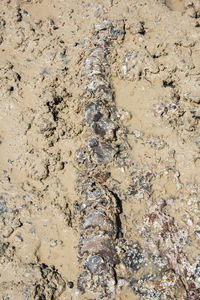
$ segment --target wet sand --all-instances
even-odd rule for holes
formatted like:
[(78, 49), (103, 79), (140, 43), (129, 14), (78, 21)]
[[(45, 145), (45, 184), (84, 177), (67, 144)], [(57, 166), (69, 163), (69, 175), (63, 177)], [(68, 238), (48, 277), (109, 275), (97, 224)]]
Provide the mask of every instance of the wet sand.
[[(117, 287), (116, 299), (199, 299), (200, 281), (199, 243), (200, 233), (199, 213), (200, 203), (199, 197), (200, 185), (199, 173), (200, 161), (200, 135), (199, 131), (200, 105), (199, 87), (200, 83), (200, 61), (199, 57), (200, 35), (200, 6), (198, 1), (114, 1), (79, 1), (31, 0), (23, 1), (3, 0), (1, 4), (0, 20), (0, 203), (1, 236), (0, 241), (0, 292), (2, 299), (99, 299), (93, 293), (82, 295), (77, 288), (77, 279), (81, 271), (81, 265), (77, 258), (80, 235), (79, 217), (75, 213), (77, 199), (76, 182), (79, 167), (76, 160), (76, 150), (81, 147), (87, 135), (87, 129), (83, 119), (83, 109), (81, 96), (84, 91), (84, 83), (81, 77), (81, 70), (92, 43), (93, 25), (104, 20), (124, 20), (126, 33), (123, 42), (115, 46), (111, 59), (111, 82), (120, 121), (126, 132), (128, 144), (120, 157), (109, 165), (110, 178), (107, 183), (119, 195), (123, 210), (120, 216), (122, 231), (126, 244), (119, 238), (119, 252), (123, 250), (122, 260), (116, 268), (117, 277), (123, 279), (123, 285)], [(135, 259), (138, 255), (142, 259), (139, 265)], [(133, 254), (128, 262), (128, 252)]]

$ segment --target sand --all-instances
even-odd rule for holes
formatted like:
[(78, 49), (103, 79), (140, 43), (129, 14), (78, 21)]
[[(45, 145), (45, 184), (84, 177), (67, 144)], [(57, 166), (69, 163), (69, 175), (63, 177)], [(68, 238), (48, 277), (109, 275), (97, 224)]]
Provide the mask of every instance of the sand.
[(77, 279), (81, 271), (81, 265), (77, 258), (80, 234), (79, 229), (79, 219), (75, 213), (77, 198), (76, 187), (77, 173), (76, 151), (85, 140), (86, 126), (83, 120), (81, 96), (84, 90), (84, 84), (81, 78), (81, 70), (91, 44), (93, 25), (104, 20), (124, 20), (126, 33), (123, 42), (116, 45), (112, 53), (111, 74), (111, 83), (122, 124), (126, 129), (129, 147), (118, 160), (110, 165), (111, 177), (107, 183), (115, 189), (120, 197), (123, 210), (120, 216), (123, 237), (139, 247), (143, 258), (141, 265), (128, 267), (123, 260), (116, 268), (117, 275), (127, 283), (117, 287), (115, 299), (200, 299), (200, 264), (199, 260), (200, 230), (199, 213), (200, 171), (200, 60), (199, 56), (200, 42), (200, 1), (179, 0), (173, 1), (151, 0), (147, 1), (115, 0), (83, 1), (43, 0), (2, 0), (0, 14), (0, 219), (1, 232), (0, 239), (0, 289), (1, 299), (68, 299), (98, 299), (96, 294), (81, 294), (77, 287)]

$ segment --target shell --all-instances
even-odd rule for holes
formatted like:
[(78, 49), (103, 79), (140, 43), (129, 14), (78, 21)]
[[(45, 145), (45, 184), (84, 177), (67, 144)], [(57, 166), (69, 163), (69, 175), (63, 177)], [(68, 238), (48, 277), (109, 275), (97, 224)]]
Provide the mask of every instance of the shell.
[(118, 261), (116, 252), (115, 251), (112, 241), (112, 240), (109, 235), (104, 235), (98, 234), (100, 235), (93, 235), (87, 238), (84, 238), (81, 243), (80, 250), (80, 256), (84, 256), (82, 255), (87, 254), (94, 255), (92, 254), (99, 255), (106, 261), (110, 263), (114, 264)]
[(104, 212), (95, 209), (95, 210), (90, 211), (86, 216), (84, 222), (81, 228), (85, 230), (91, 227), (96, 228), (94, 227), (98, 227), (100, 231), (102, 231), (112, 235), (114, 231), (114, 227), (113, 223), (107, 216)]

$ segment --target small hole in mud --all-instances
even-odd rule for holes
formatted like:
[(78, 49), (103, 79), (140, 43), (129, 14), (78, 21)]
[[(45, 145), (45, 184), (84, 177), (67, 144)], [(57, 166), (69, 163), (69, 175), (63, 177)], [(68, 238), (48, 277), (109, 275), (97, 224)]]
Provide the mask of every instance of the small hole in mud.
[(165, 3), (165, 4), (170, 10), (175, 11), (183, 11), (184, 9), (184, 0), (166, 0)]
[(163, 80), (163, 87), (170, 87), (174, 88), (175, 87), (173, 83), (175, 83), (173, 81), (169, 81)]

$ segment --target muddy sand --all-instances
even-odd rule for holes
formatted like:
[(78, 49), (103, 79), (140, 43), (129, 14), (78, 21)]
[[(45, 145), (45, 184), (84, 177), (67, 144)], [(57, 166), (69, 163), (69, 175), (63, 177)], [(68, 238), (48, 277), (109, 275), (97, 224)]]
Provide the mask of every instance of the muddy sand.
[(0, 298), (4, 300), (97, 299), (163, 299), (192, 300), (200, 299), (200, 175), (200, 8), (200, 2), (196, 0), (138, 0), (65, 1), (61, 0), (2, 0), (0, 6), (0, 218), (1, 225), (0, 246)]

